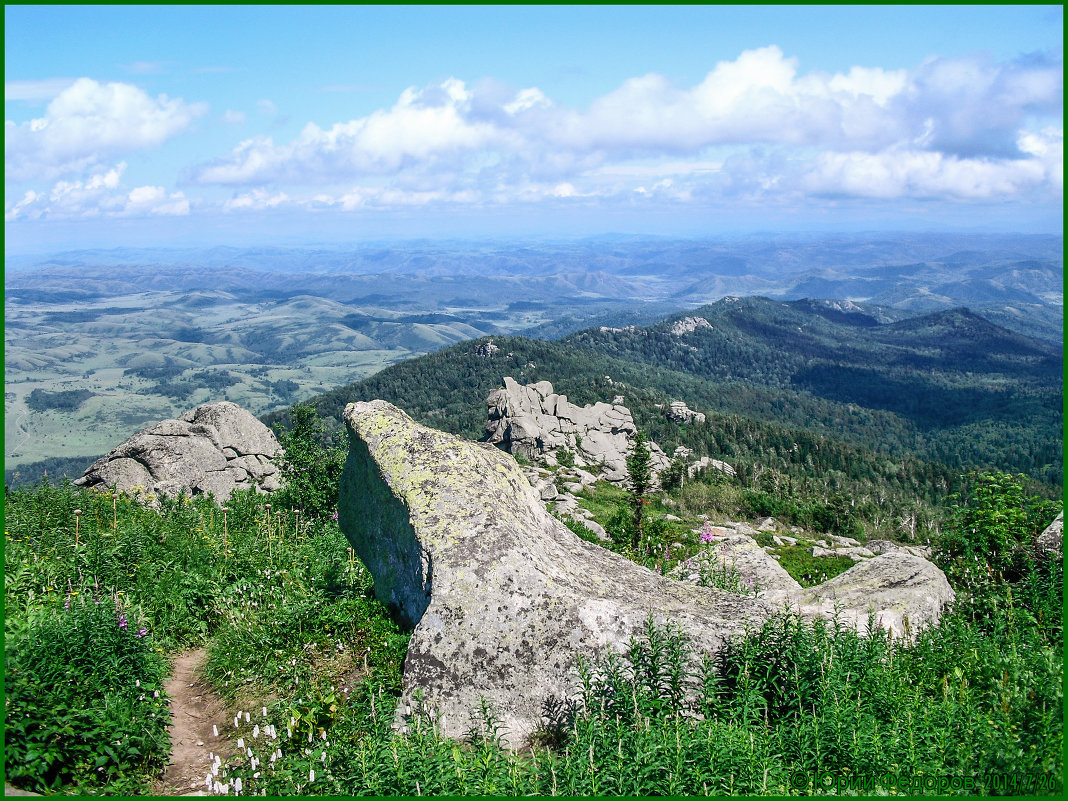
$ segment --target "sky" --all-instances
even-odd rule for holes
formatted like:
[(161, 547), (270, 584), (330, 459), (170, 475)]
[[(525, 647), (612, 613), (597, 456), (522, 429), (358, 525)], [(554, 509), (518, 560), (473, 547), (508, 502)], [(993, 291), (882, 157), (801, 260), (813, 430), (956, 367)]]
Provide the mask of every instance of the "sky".
[(891, 230), (1061, 233), (1063, 212), (1063, 8), (1055, 6), (15, 6), (5, 6), (5, 253), (14, 254), (89, 247), (296, 244), (430, 237), (570, 237), (615, 233), (675, 236), (716, 236), (750, 232)]

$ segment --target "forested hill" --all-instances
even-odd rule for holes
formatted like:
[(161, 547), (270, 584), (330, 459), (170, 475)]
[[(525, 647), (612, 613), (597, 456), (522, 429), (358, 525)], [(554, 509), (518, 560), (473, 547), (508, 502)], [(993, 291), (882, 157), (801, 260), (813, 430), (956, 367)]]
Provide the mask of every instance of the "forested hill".
[[(644, 328), (590, 329), (554, 343), (517, 337), (492, 339), (498, 349), (492, 356), (479, 355), (480, 339), (390, 367), (358, 383), (316, 397), (312, 402), (336, 428), (345, 403), (376, 398), (388, 399), (426, 424), (474, 438), (481, 437), (485, 420), (485, 397), (509, 375), (522, 382), (547, 380), (578, 404), (624, 396), (638, 423), (667, 448), (682, 443), (713, 454), (717, 444), (693, 429), (672, 424), (656, 406), (677, 399), (711, 415), (707, 432), (726, 425), (728, 415), (773, 437), (820, 436), (878, 459), (917, 460), (943, 465), (948, 475), (972, 466), (1024, 472), (1053, 489), (1061, 485), (1062, 433), (1060, 355), (1053, 347), (1003, 330), (966, 311), (956, 310), (902, 320), (901, 313), (836, 301), (777, 302), (759, 298), (722, 301)], [(284, 421), (284, 413), (266, 417), (269, 423)]]

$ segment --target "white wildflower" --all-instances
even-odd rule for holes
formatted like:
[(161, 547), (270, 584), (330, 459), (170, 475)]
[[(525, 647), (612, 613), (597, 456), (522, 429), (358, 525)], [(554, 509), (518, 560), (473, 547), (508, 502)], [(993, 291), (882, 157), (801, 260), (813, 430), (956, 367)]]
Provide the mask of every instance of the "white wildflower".
[(310, 769), (309, 774), (309, 782), (314, 782), (315, 780), (315, 773), (314, 769)]

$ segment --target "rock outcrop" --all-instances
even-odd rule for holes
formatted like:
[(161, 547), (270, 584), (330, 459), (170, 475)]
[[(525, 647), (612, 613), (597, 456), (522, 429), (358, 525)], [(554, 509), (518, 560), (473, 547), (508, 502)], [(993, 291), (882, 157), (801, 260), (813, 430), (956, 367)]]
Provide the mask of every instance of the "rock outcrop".
[(122, 491), (156, 495), (186, 492), (193, 494), (211, 494), (224, 503), (235, 489), (252, 488), (268, 492), (280, 488), (278, 469), (273, 461), (280, 453), (280, 447), (273, 433), (250, 413), (230, 401), (200, 405), (175, 419), (164, 420), (135, 434), (109, 453), (92, 464), (75, 484), (88, 487), (107, 486)]
[[(630, 411), (626, 407), (599, 402), (591, 406), (578, 406), (569, 402), (566, 395), (555, 394), (551, 382), (543, 381), (524, 386), (506, 376), (503, 387), (492, 392), (487, 398), (488, 420), (486, 427), (486, 441), (507, 451), (530, 460), (555, 465), (557, 448), (564, 448), (574, 456), (575, 465), (586, 469), (609, 481), (621, 482), (627, 479), (626, 460), (632, 438), (637, 430)], [(657, 473), (669, 466), (669, 460), (657, 444), (650, 443), (653, 472)]]
[(670, 578), (700, 584), (706, 584), (715, 579), (718, 571), (722, 580), (727, 579), (733, 572), (733, 578), (748, 591), (778, 608), (791, 604), (803, 592), (800, 584), (772, 557), (761, 548), (750, 536), (719, 529), (713, 543), (696, 556), (681, 563), (668, 574)]
[(690, 409), (684, 401), (672, 401), (666, 413), (668, 418), (673, 421), (685, 424), (694, 423), (703, 423), (706, 419), (706, 414)]
[[(894, 637), (912, 638), (922, 628), (937, 623), (945, 606), (953, 602), (955, 596), (943, 572), (935, 565), (910, 549), (885, 541), (873, 541), (893, 546), (881, 549), (881, 555), (872, 557), (872, 551), (846, 543), (835, 549), (819, 547), (813, 549), (813, 556), (847, 555), (859, 563), (829, 581), (804, 589), (753, 538), (757, 531), (743, 524), (732, 523), (728, 526), (709, 526), (703, 531), (711, 540), (700, 553), (681, 563), (668, 575), (679, 580), (706, 585), (712, 582), (732, 584), (781, 609), (787, 608), (806, 618), (832, 618), (867, 635), (870, 623)], [(834, 537), (844, 543), (857, 541), (848, 538)]]
[(1063, 551), (1063, 510), (1057, 517), (1038, 537), (1036, 541), (1036, 545), (1039, 551), (1060, 558)]
[[(350, 404), (343, 413), (350, 437), (350, 451), (341, 480), (339, 525), (374, 577), (376, 596), (391, 608), (398, 619), (414, 628), (403, 669), (404, 687), (398, 713), (413, 707), (419, 690), (445, 736), (462, 737), (484, 697), (501, 717), (509, 744), (519, 747), (539, 723), (543, 702), (550, 696), (563, 697), (575, 691), (573, 667), (578, 656), (592, 657), (602, 649), (622, 650), (648, 619), (679, 626), (699, 651), (716, 651), (725, 640), (766, 619), (773, 609), (764, 601), (668, 579), (577, 537), (549, 513), (513, 458), (488, 443), (475, 443), (415, 424), (406, 414), (385, 401)], [(511, 396), (499, 399), (511, 413)], [(552, 392), (538, 392), (539, 405)]]
[(675, 322), (669, 332), (675, 336), (680, 336), (691, 333), (699, 328), (705, 328), (712, 329), (713, 327), (705, 318), (688, 316)]
[(876, 628), (887, 631), (894, 637), (912, 638), (922, 628), (937, 623), (945, 606), (953, 602), (955, 596), (943, 572), (929, 560), (901, 549), (890, 551), (870, 559), (863, 560), (831, 580), (804, 590), (796, 597), (795, 603), (803, 616), (836, 617), (842, 623), (866, 634), (870, 617)]

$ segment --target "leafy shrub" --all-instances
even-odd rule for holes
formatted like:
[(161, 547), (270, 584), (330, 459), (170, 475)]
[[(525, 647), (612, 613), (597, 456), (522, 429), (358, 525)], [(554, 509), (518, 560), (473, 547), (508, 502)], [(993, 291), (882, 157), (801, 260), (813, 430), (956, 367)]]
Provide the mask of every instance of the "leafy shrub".
[(565, 467), (575, 467), (575, 454), (569, 449), (563, 446), (556, 447), (555, 455), (559, 465)]
[(39, 793), (66, 785), (136, 789), (143, 788), (146, 776), (162, 768), (170, 747), (165, 726), (169, 719), (161, 684), (168, 664), (151, 649), (149, 632), (127, 607), (109, 597), (87, 598), (74, 592), (64, 610), (37, 617), (7, 648), (5, 767), (8, 780)]
[(1052, 520), (1060, 507), (1057, 503), (1024, 493), (1024, 476), (1001, 473), (970, 473), (967, 478), (963, 491), (952, 497), (951, 520), (937, 545), (936, 560), (954, 583), (970, 588), (1002, 578), (1010, 582), (1016, 581), (1025, 573), (1029, 552), (1037, 536)]
[(297, 509), (310, 516), (328, 517), (336, 513), (341, 473), (347, 453), (346, 449), (340, 446), (327, 446), (323, 444), (324, 427), (314, 407), (298, 404), (291, 409), (291, 427), (278, 435), (284, 454), (279, 464), (284, 486), (272, 496), (278, 505), (286, 508)]

